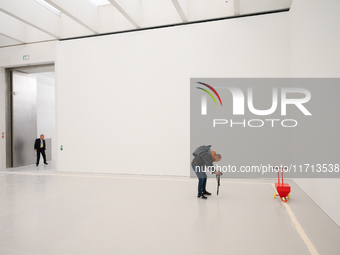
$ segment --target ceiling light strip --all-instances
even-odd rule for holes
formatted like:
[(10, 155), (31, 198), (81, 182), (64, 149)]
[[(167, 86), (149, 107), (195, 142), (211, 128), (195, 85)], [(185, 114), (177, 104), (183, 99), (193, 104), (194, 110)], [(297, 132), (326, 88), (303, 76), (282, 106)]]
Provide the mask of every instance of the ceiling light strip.
[(43, 0), (34, 0), (41, 5), (54, 13), (59, 16), (61, 15), (61, 11), (56, 8)]

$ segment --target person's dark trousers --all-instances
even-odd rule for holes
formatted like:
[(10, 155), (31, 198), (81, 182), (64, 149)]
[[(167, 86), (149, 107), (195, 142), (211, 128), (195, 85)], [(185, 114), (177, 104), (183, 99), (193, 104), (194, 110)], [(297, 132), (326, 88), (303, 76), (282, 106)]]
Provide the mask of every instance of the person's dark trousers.
[(42, 154), (44, 161), (45, 165), (47, 163), (46, 160), (45, 150), (40, 148), (37, 150), (37, 160), (36, 164), (38, 165), (40, 160), (40, 154)]
[(198, 196), (200, 196), (204, 193), (202, 192), (206, 192), (206, 189), (207, 177), (206, 173), (199, 170), (198, 171), (198, 167), (196, 170), (197, 165), (193, 162), (191, 163), (192, 167), (197, 176), (199, 181), (198, 182)]

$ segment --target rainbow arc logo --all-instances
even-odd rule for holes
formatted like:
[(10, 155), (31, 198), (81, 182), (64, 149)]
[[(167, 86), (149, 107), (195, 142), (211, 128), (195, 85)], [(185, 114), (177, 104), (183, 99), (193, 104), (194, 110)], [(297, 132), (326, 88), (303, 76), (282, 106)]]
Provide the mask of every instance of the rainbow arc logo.
[[(211, 86), (205, 83), (199, 82), (197, 82), (197, 83), (207, 87), (208, 88), (217, 96), (222, 107), (222, 102), (220, 97), (216, 90)], [(215, 104), (216, 105), (217, 105), (216, 101), (214, 97), (211, 92), (206, 89), (199, 87), (196, 88), (204, 91), (208, 94), (210, 95), (210, 96), (213, 100)]]
[[(207, 87), (208, 88), (213, 92), (214, 92), (220, 102), (220, 103), (222, 107), (222, 102), (220, 96), (214, 88), (207, 84), (202, 82), (197, 82), (197, 83)], [(208, 90), (198, 87), (195, 87), (202, 90), (206, 92), (214, 101), (215, 105), (217, 105), (216, 101), (214, 97)]]

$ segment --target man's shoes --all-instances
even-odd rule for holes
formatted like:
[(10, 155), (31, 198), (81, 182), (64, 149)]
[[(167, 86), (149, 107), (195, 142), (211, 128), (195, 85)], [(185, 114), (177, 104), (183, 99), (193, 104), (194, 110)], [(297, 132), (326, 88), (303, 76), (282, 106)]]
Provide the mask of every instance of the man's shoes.
[(207, 199), (207, 196), (206, 198), (203, 194), (200, 196), (196, 196), (199, 198), (203, 199)]
[(39, 164), (36, 164), (37, 167)]
[(48, 163), (46, 162), (43, 164), (48, 165)]
[(203, 195), (211, 195), (211, 193), (207, 191), (205, 191), (204, 190)]

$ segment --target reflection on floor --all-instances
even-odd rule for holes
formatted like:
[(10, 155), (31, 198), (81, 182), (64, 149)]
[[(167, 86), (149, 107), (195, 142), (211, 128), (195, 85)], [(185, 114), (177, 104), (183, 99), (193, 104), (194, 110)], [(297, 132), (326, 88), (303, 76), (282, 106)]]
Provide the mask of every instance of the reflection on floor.
[(340, 246), (340, 228), (292, 181), (288, 181), (292, 187), (291, 198), (285, 206), (278, 198), (273, 199), (273, 180), (221, 179), (220, 195), (216, 196), (216, 180), (208, 179), (208, 190), (213, 193), (207, 200), (196, 199), (197, 179), (178, 177), (169, 177), (96, 174), (72, 174), (56, 172), (53, 163), (46, 166), (42, 165), (38, 167), (33, 166), (10, 169), (0, 171), (0, 254), (63, 254), (172, 254), (243, 254), (299, 254), (339, 254)]

